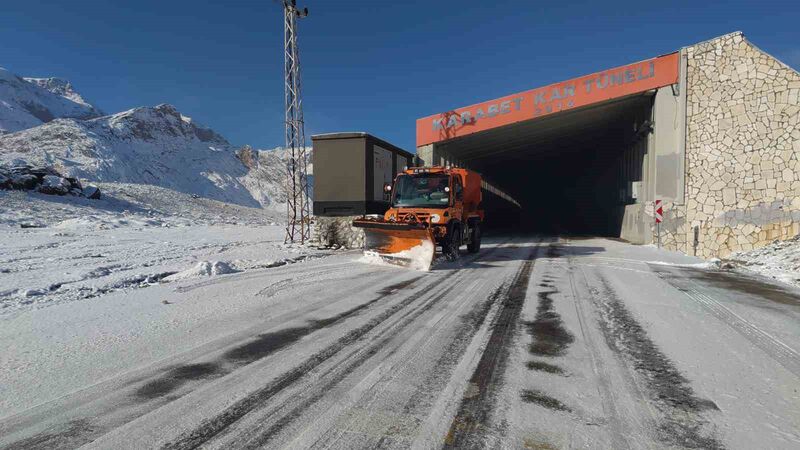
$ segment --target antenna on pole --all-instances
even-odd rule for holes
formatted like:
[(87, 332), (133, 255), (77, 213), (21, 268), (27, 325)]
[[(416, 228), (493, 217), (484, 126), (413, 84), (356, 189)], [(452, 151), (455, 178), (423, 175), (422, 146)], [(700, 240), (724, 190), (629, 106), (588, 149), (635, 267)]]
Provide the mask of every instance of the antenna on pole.
[(296, 0), (283, 0), (284, 13), (285, 99), (285, 144), (290, 157), (287, 163), (286, 182), (285, 186), (287, 197), (287, 221), (285, 242), (293, 243), (298, 240), (303, 243), (310, 238), (310, 214), (307, 175), (308, 156), (306, 152), (302, 104), (299, 54), (297, 42), (297, 19), (307, 17), (309, 8), (297, 9)]

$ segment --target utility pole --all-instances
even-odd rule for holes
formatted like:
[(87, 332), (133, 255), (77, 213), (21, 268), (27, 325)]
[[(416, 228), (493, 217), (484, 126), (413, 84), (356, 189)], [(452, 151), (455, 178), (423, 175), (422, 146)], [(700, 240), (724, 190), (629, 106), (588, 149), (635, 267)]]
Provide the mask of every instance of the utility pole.
[(296, 0), (283, 0), (284, 11), (285, 97), (285, 145), (290, 157), (287, 163), (286, 189), (287, 199), (287, 224), (284, 243), (293, 243), (299, 240), (301, 244), (310, 238), (310, 214), (307, 175), (307, 154), (305, 144), (304, 123), (302, 107), (299, 54), (297, 42), (297, 19), (307, 17), (308, 9), (299, 10), (296, 5)]

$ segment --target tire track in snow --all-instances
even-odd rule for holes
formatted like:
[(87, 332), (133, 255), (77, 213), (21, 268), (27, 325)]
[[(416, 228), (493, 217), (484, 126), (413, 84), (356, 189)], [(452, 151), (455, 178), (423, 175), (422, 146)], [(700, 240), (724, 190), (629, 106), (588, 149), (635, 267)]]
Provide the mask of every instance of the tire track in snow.
[(620, 420), (620, 409), (612, 389), (607, 365), (604, 361), (595, 341), (592, 331), (588, 326), (589, 316), (583, 304), (586, 300), (579, 294), (575, 273), (580, 269), (585, 285), (590, 285), (584, 271), (576, 266), (573, 256), (569, 254), (567, 259), (569, 283), (575, 305), (577, 319), (579, 323), (582, 340), (587, 348), (593, 373), (597, 384), (604, 414), (608, 417), (614, 448), (618, 449), (631, 448), (628, 437), (631, 433), (626, 433), (625, 428)]
[[(149, 376), (137, 376), (116, 387), (109, 395), (117, 397), (104, 409), (94, 411), (103, 416), (114, 417), (113, 424), (104, 424), (89, 418), (84, 413), (72, 414), (76, 417), (67, 424), (57, 423), (36, 435), (11, 443), (11, 447), (34, 448), (30, 444), (44, 440), (59, 440), (61, 446), (76, 447), (93, 441), (109, 431), (179, 398), (198, 388), (203, 384), (226, 375), (241, 367), (266, 357), (289, 346), (315, 331), (333, 326), (348, 318), (361, 313), (379, 301), (383, 300), (408, 287), (424, 276), (418, 276), (379, 289), (376, 298), (343, 312), (324, 319), (309, 320), (304, 326), (284, 328), (247, 338), (243, 343), (227, 347), (220, 357), (210, 360), (206, 357), (192, 360), (184, 364), (172, 365)], [(78, 404), (55, 410), (57, 415), (64, 411), (80, 410), (82, 404)], [(13, 432), (14, 428), (7, 428), (5, 424), (0, 424), (0, 431)], [(329, 301), (320, 301), (314, 306), (325, 307)], [(90, 398), (103, 398), (101, 392), (90, 396)], [(137, 404), (148, 404), (148, 409), (142, 410)], [(301, 311), (306, 315), (320, 308)]]
[[(420, 316), (432, 308), (436, 304), (449, 295), (449, 290), (443, 289), (434, 297), (413, 311), (401, 318), (401, 322), (393, 324), (388, 328), (377, 335), (378, 340), (367, 347), (360, 349), (353, 355), (349, 357), (347, 363), (343, 364), (323, 377), (323, 383), (314, 387), (310, 395), (306, 393), (301, 401), (278, 419), (244, 443), (237, 443), (225, 446), (250, 449), (262, 448), (268, 445), (280, 432), (286, 426), (301, 416), (303, 412), (326, 395), (356, 369), (362, 366), (382, 349), (404, 329), (410, 325)], [(278, 412), (285, 408), (277, 408)]]
[(594, 289), (593, 296), (599, 315), (600, 325), (608, 345), (641, 379), (649, 395), (650, 402), (659, 411), (657, 435), (660, 440), (666, 444), (694, 448), (717, 449), (725, 448), (714, 436), (705, 430), (708, 421), (699, 413), (709, 410), (718, 410), (717, 406), (711, 401), (696, 396), (687, 379), (683, 376), (666, 355), (662, 353), (617, 295), (606, 278), (599, 274), (602, 290)]
[[(499, 287), (489, 292), (484, 299), (477, 301), (474, 294), (485, 281), (479, 275), (485, 269), (469, 269), (476, 277), (466, 274), (463, 278), (474, 281), (454, 301), (449, 303), (412, 336), (405, 339), (402, 345), (403, 353), (388, 357), (348, 394), (358, 396), (344, 407), (337, 401), (338, 411), (332, 416), (355, 411), (371, 411), (379, 417), (386, 414), (398, 418), (389, 426), (372, 430), (368, 436), (364, 436), (362, 419), (356, 414), (341, 426), (336, 425), (324, 431), (315, 429), (316, 440), (310, 448), (347, 448), (346, 438), (359, 435), (358, 446), (371, 446), (381, 448), (415, 446), (406, 442), (413, 434), (423, 435), (428, 439), (440, 439), (441, 433), (430, 419), (440, 398), (448, 395), (446, 390), (454, 375), (465, 354), (479, 333), (489, 336), (488, 324), (500, 308), (501, 301), (508, 288), (508, 283), (501, 283)], [(387, 402), (386, 395), (393, 396), (392, 386), (404, 385), (400, 380), (409, 371), (413, 372), (415, 377), (422, 377), (422, 381), (409, 387), (414, 389), (405, 400), (398, 398), (393, 407), (381, 406), (381, 401)], [(425, 353), (430, 350), (435, 351), (433, 360), (425, 362)], [(516, 250), (504, 244), (497, 249)], [(297, 437), (290, 445), (301, 445)], [(329, 416), (323, 423), (334, 423)], [(442, 348), (443, 338), (447, 344)], [(429, 440), (423, 445), (431, 445)], [(512, 267), (503, 267), (504, 271)], [(371, 441), (369, 445), (364, 439)]]
[[(495, 247), (486, 252), (459, 259), (459, 265), (450, 272), (441, 277), (436, 277), (429, 283), (409, 295), (365, 324), (349, 332), (333, 344), (318, 352), (296, 367), (275, 379), (273, 383), (247, 395), (212, 418), (204, 420), (199, 426), (164, 445), (164, 449), (182, 449), (193, 448), (206, 443), (212, 439), (218, 439), (230, 431), (230, 427), (252, 412), (263, 407), (265, 403), (313, 370), (361, 339), (397, 314), (402, 313), (386, 327), (393, 330), (399, 322), (405, 328), (418, 316), (431, 308), (449, 293), (451, 286), (456, 284), (458, 279), (469, 273), (461, 270), (465, 265), (496, 252), (500, 247)], [(311, 398), (301, 399), (302, 405), (277, 419), (278, 423), (261, 432), (256, 441), (268, 441), (283, 427), (299, 416), (302, 411), (329, 391), (329, 388), (319, 390), (315, 389), (305, 394)], [(344, 358), (344, 365), (350, 369), (342, 373), (336, 371), (343, 363), (338, 363), (331, 374), (326, 375), (330, 378), (329, 386), (335, 385), (355, 368), (367, 361), (379, 351), (380, 345), (359, 348)], [(420, 305), (410, 311), (406, 308), (419, 300), (423, 300)], [(346, 363), (356, 357), (354, 362)], [(384, 338), (390, 340), (393, 335)], [(406, 320), (410, 315), (414, 318)], [(378, 336), (386, 332), (384, 329)]]
[(704, 307), (715, 316), (724, 322), (766, 353), (788, 370), (800, 378), (800, 353), (781, 341), (735, 313), (718, 301), (699, 290), (691, 289), (683, 292), (689, 297)]
[(341, 268), (317, 270), (313, 272), (314, 277), (310, 279), (306, 278), (301, 278), (295, 275), (281, 279), (263, 288), (254, 295), (269, 298), (273, 297), (282, 291), (318, 283), (322, 281), (332, 281), (352, 278), (355, 276), (350, 272), (343, 273)]
[(223, 376), (242, 366), (258, 361), (296, 343), (301, 339), (315, 332), (338, 324), (351, 317), (358, 315), (395, 292), (410, 286), (423, 277), (419, 276), (387, 287), (378, 292), (378, 296), (367, 302), (358, 305), (343, 312), (324, 319), (308, 320), (305, 325), (280, 329), (273, 332), (264, 333), (249, 341), (225, 352), (219, 360), (207, 363), (183, 365), (169, 371), (160, 377), (145, 384), (137, 389), (135, 396), (146, 399), (161, 397), (173, 391), (186, 382), (197, 379)]
[(492, 333), (480, 359), (469, 381), (467, 392), (462, 399), (455, 416), (444, 439), (443, 448), (482, 448), (484, 432), (488, 429), (491, 415), (495, 408), (496, 396), (510, 352), (509, 348), (525, 301), (531, 273), (540, 248), (537, 242), (517, 272), (504, 295), (501, 309), (492, 321)]
[[(436, 425), (431, 423), (430, 415), (442, 416), (432, 411), (442, 398), (452, 398), (447, 388), (453, 383), (454, 372), (463, 359), (464, 354), (475, 342), (475, 334), (489, 335), (484, 323), (496, 314), (502, 289), (490, 291), (482, 301), (476, 297), (485, 281), (479, 274), (484, 273), (484, 268), (468, 267), (468, 273), (461, 275), (451, 284), (459, 290), (449, 289), (447, 304), (437, 308), (436, 313), (424, 323), (410, 329), (412, 334), (404, 334), (387, 343), (396, 347), (389, 350), (369, 373), (359, 381), (331, 408), (309, 420), (324, 424), (299, 430), (288, 447), (328, 448), (367, 447), (381, 448), (412, 445), (405, 441), (414, 434), (426, 436), (428, 446), (431, 439), (438, 441), (442, 433)], [(502, 244), (480, 255), (485, 257), (501, 249), (518, 251), (507, 244)], [(410, 373), (421, 381), (408, 384), (402, 381)], [(364, 431), (365, 422), (379, 421), (376, 426)], [(390, 422), (380, 421), (379, 417), (395, 417)], [(403, 386), (404, 392), (397, 392), (392, 386)], [(369, 418), (360, 416), (362, 412), (368, 412)], [(425, 359), (433, 351), (433, 359)], [(479, 349), (475, 348), (472, 354), (477, 354)], [(504, 272), (511, 267), (502, 267)], [(404, 442), (396, 445), (398, 439)], [(462, 286), (472, 280), (467, 287)]]
[[(180, 293), (184, 293), (208, 286), (259, 278), (264, 276), (264, 270), (273, 268), (284, 267), (313, 260), (327, 257), (332, 255), (325, 254), (315, 255), (304, 255), (294, 258), (285, 259), (259, 267), (250, 267), (241, 272), (218, 279), (205, 280), (186, 286), (179, 286), (175, 290)], [(290, 275), (295, 276), (307, 273), (317, 273), (322, 269), (326, 267), (330, 267), (334, 270), (344, 270), (352, 266), (350, 261), (326, 266), (309, 268), (308, 270), (296, 271), (292, 271)]]
[[(437, 285), (442, 285), (461, 271), (455, 270), (441, 277), (437, 277), (430, 283), (405, 298), (365, 324), (349, 332), (333, 344), (313, 355), (301, 364), (280, 376), (271, 384), (251, 393), (212, 418), (204, 421), (195, 429), (162, 446), (167, 449), (181, 449), (194, 448), (220, 436), (232, 425), (249, 413), (257, 409), (274, 396), (293, 384), (307, 373), (315, 369), (334, 356), (413, 303), (423, 298)], [(464, 258), (464, 262), (471, 262), (479, 257)], [(365, 361), (375, 353), (367, 354)], [(445, 288), (444, 294), (448, 293)], [(404, 316), (412, 312), (407, 312)]]
[[(560, 292), (550, 281), (543, 280), (539, 287), (547, 289), (537, 291), (538, 303), (534, 320), (523, 323), (533, 340), (528, 349), (532, 355), (548, 357), (555, 357), (562, 356), (574, 341), (572, 333), (565, 328), (562, 318), (554, 309), (552, 296)], [(547, 263), (562, 256), (560, 252), (562, 246), (552, 243), (547, 248)]]
[(652, 267), (658, 277), (675, 287), (727, 325), (737, 332), (793, 374), (800, 377), (800, 352), (781, 341), (734, 312), (722, 303), (702, 291), (698, 285), (687, 277), (678, 278), (666, 269), (659, 267)]

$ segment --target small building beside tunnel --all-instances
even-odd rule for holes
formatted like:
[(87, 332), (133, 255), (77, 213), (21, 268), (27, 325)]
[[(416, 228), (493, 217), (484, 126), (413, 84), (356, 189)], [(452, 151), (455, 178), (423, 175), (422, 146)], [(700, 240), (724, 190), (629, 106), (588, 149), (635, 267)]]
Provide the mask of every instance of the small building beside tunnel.
[(313, 211), (315, 218), (315, 236), (320, 243), (326, 245), (338, 245), (350, 248), (357, 248), (363, 246), (364, 236), (363, 231), (351, 226), (353, 218), (368, 214), (381, 214), (389, 208), (389, 202), (385, 195), (385, 187), (391, 184), (396, 174), (413, 164), (413, 154), (379, 138), (364, 132), (342, 132), (316, 135), (312, 136), (313, 152), (313, 166), (319, 168), (315, 172), (313, 190)]
[[(664, 217), (659, 236), (664, 248), (704, 257), (725, 257), (733, 252), (750, 250), (800, 233), (800, 74), (748, 41), (740, 31), (682, 48), (677, 52), (536, 89), (418, 119), (416, 124), (417, 156), (427, 165), (457, 165), (481, 172), (495, 195), (486, 197), (487, 225), (541, 232), (619, 237), (639, 245), (658, 241), (653, 205), (656, 200), (663, 201)], [(521, 207), (510, 207), (512, 200)]]

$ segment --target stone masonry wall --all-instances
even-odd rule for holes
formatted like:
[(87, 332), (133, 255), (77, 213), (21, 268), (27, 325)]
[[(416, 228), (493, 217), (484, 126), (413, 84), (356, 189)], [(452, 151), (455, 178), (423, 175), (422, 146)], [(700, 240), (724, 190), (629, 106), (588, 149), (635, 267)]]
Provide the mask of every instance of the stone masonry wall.
[(362, 229), (354, 228), (351, 225), (353, 219), (361, 216), (326, 217), (318, 216), (314, 218), (314, 239), (321, 245), (330, 246), (337, 245), (351, 249), (362, 248), (364, 243), (364, 233)]
[(751, 250), (778, 239), (785, 239), (800, 234), (800, 74), (751, 44), (738, 32), (686, 48), (687, 63), (686, 199), (683, 205), (666, 204), (665, 222), (671, 221), (678, 226), (662, 229), (662, 241), (670, 248), (693, 254), (693, 227), (698, 226), (700, 230), (697, 257), (725, 257), (733, 252)]

